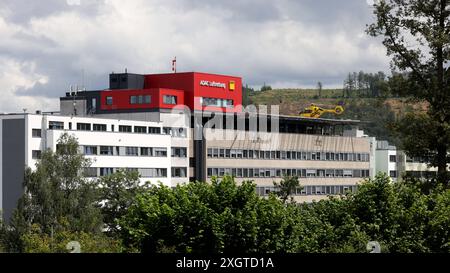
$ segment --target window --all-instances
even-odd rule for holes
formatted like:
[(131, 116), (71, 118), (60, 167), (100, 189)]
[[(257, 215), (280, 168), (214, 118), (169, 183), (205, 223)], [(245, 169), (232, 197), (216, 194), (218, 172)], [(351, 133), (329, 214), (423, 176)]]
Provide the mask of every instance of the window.
[(86, 177), (97, 177), (97, 168), (91, 167), (86, 167), (88, 168), (84, 168), (83, 176), (84, 175)]
[(343, 176), (346, 177), (352, 177), (353, 175), (353, 170), (343, 170)]
[(41, 157), (41, 151), (39, 150), (32, 150), (32, 159), (40, 159)]
[(113, 97), (111, 96), (107, 96), (106, 99), (106, 105), (112, 105), (113, 103)]
[(176, 96), (168, 95), (164, 95), (163, 98), (163, 103), (166, 104), (173, 104), (173, 105), (177, 104), (177, 98)]
[(172, 170), (172, 177), (187, 177), (187, 168), (185, 167), (173, 167)]
[(265, 169), (259, 169), (259, 177), (265, 177)]
[(147, 133), (147, 127), (143, 126), (134, 126), (134, 132), (137, 133)]
[(325, 175), (327, 177), (333, 177), (334, 175), (334, 170), (332, 169), (327, 169)]
[(152, 149), (147, 147), (141, 147), (141, 156), (152, 156)]
[(106, 124), (93, 124), (93, 131), (107, 131), (106, 126)]
[(353, 177), (361, 177), (361, 170), (353, 170)]
[(100, 146), (100, 155), (111, 155), (112, 157), (113, 153), (114, 147), (112, 146)]
[(125, 152), (126, 155), (129, 156), (138, 156), (138, 147), (126, 147)]
[(41, 138), (41, 129), (32, 129), (32, 137), (35, 138)]
[(123, 125), (119, 125), (119, 132), (132, 132), (132, 126)]
[(86, 131), (90, 131), (91, 129), (91, 124), (87, 123), (77, 123), (77, 130)]
[(113, 172), (113, 168), (100, 168), (100, 176), (105, 176), (113, 174), (114, 170)]
[(151, 102), (151, 96), (149, 95), (140, 95), (138, 96), (130, 96), (130, 104), (150, 104)]
[(201, 102), (202, 106), (206, 106), (223, 107), (233, 107), (234, 103), (234, 101), (230, 99), (211, 98), (201, 98)]
[(316, 175), (316, 170), (306, 170), (306, 176), (309, 177), (315, 177)]
[(396, 178), (397, 176), (397, 172), (395, 171), (390, 171), (390, 177), (392, 178)]
[(167, 157), (167, 148), (154, 148), (154, 156), (157, 157)]
[(97, 155), (97, 146), (84, 146), (84, 154), (87, 155)]
[(396, 162), (396, 155), (390, 155), (389, 157), (389, 161), (392, 162)]
[(187, 136), (187, 132), (186, 128), (176, 128), (174, 136), (175, 137), (185, 138)]
[(159, 127), (148, 127), (148, 133), (151, 134), (161, 134), (161, 128)]
[(218, 104), (218, 100), (213, 98), (201, 98), (202, 107), (203, 106), (221, 106), (219, 105)]
[(182, 147), (174, 147), (172, 148), (172, 152), (171, 156), (174, 157), (181, 157), (185, 158), (187, 155), (187, 149)]
[[(64, 122), (53, 121), (49, 121), (49, 129), (52, 130), (63, 130), (64, 128)], [(68, 128), (71, 129), (71, 128), (72, 127)]]
[(141, 168), (143, 169), (138, 169), (138, 171), (142, 178), (143, 177), (167, 177), (167, 169), (161, 168), (145, 168), (147, 169)]
[(233, 107), (234, 103), (234, 101), (230, 99), (226, 100), (223, 100), (223, 107)]

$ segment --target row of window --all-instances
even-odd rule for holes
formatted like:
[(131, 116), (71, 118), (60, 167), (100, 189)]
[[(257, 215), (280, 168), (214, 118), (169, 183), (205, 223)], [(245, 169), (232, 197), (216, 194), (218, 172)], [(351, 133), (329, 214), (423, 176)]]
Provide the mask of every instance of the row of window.
[(412, 157), (406, 156), (406, 162), (411, 163), (430, 163), (431, 161), (430, 159), (425, 156), (421, 157)]
[(369, 177), (369, 169), (288, 169), (266, 168), (208, 168), (207, 173), (208, 177), (216, 176), (218, 177), (222, 177), (226, 175), (230, 175), (235, 177), (248, 178), (256, 178), (261, 177), (274, 178), (278, 177), (279, 178), (286, 176), (311, 177), (360, 177), (364, 178)]
[(140, 95), (138, 96), (130, 96), (130, 104), (150, 104), (151, 102), (151, 96), (149, 95)]
[[(347, 192), (356, 192), (358, 186), (354, 185), (317, 185), (313, 186), (307, 185), (309, 186), (305, 186), (297, 188), (293, 195), (299, 196), (314, 195), (336, 195), (343, 194)], [(256, 191), (258, 195), (263, 196), (267, 196), (272, 192), (276, 192), (280, 190), (279, 188), (271, 186), (273, 187), (256, 187)]]
[(203, 97), (204, 98), (200, 98), (200, 102), (202, 106), (207, 106), (224, 107), (233, 107), (234, 103), (234, 101), (230, 99), (211, 98), (207, 98)]
[[(160, 157), (167, 157), (167, 148), (147, 147), (130, 147), (108, 146), (80, 146), (80, 148), (85, 155), (98, 155), (121, 156), (137, 156)], [(183, 147), (171, 147), (171, 156), (174, 157), (187, 158), (187, 148)], [(42, 152), (39, 150), (32, 150), (32, 159), (40, 159)]]
[[(134, 95), (130, 96), (130, 104), (150, 104), (151, 102), (151, 95)], [(177, 103), (177, 97), (172, 95), (163, 95), (163, 103), (166, 104), (171, 104), (176, 105)], [(111, 96), (107, 96), (106, 99), (106, 105), (113, 105), (113, 97)]]
[(293, 160), (311, 160), (334, 161), (354, 161), (369, 162), (369, 153), (341, 153), (329, 152), (295, 151), (270, 151), (252, 150), (236, 149), (214, 148), (207, 148), (207, 156), (210, 158), (233, 158), (256, 159), (270, 159)]
[[(163, 134), (170, 135), (173, 137), (183, 137), (183, 138), (187, 136), (187, 128), (182, 128), (162, 127), (162, 131), (160, 127), (135, 126), (127, 125), (119, 125), (118, 131), (121, 132), (131, 133), (154, 134)], [(77, 130), (84, 131), (107, 131), (107, 125), (105, 124), (76, 123)], [(64, 130), (64, 122), (49, 121), (49, 130)], [(41, 137), (41, 129), (32, 129), (32, 137)], [(116, 127), (112, 123), (111, 127), (111, 131), (114, 132)], [(72, 124), (73, 123), (69, 122), (69, 130), (72, 130)]]
[[(119, 156), (137, 156), (160, 157), (167, 157), (167, 148), (163, 147), (134, 147), (112, 146), (103, 146), (85, 145), (80, 147), (84, 155), (96, 155)], [(187, 148), (183, 147), (171, 147), (171, 157), (178, 157), (187, 158)]]
[[(131, 171), (135, 171), (139, 173), (140, 177), (145, 178), (167, 178), (167, 168), (125, 168), (126, 170)], [(84, 168), (84, 175), (87, 177), (100, 177), (110, 175), (117, 171), (119, 168), (104, 167), (98, 168), (94, 167)], [(183, 178), (187, 177), (187, 167), (172, 167), (172, 177)]]
[[(233, 107), (234, 103), (235, 102), (231, 99), (209, 98), (200, 98), (202, 106), (230, 107)], [(150, 104), (151, 102), (151, 96), (149, 95), (133, 95), (131, 96), (130, 97), (130, 104)], [(177, 103), (177, 96), (171, 95), (163, 95), (163, 103), (165, 104), (176, 105)], [(112, 105), (113, 103), (113, 97), (107, 95), (106, 100), (106, 104), (108, 105)]]

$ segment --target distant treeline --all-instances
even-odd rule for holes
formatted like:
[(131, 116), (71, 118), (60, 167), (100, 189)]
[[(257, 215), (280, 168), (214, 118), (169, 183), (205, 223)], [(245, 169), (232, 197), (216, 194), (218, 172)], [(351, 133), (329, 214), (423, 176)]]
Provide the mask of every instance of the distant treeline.
[(390, 95), (388, 83), (388, 80), (384, 72), (380, 71), (376, 73), (366, 73), (363, 71), (357, 72), (349, 73), (344, 81), (343, 88), (343, 97), (350, 97), (354, 96), (361, 97), (386, 97)]
[(274, 89), (269, 85), (264, 84), (259, 90), (245, 85), (243, 88), (243, 98), (244, 104), (252, 102), (249, 99), (249, 95), (259, 92), (271, 91), (298, 90), (304, 93), (305, 97), (314, 98), (360, 98), (369, 97), (373, 98), (386, 97), (392, 97), (397, 95), (389, 87), (389, 77), (384, 72), (380, 71), (376, 73), (367, 73), (363, 71), (357, 72), (350, 72), (344, 80), (343, 78), (343, 85), (342, 89), (334, 89), (324, 88), (322, 81), (317, 82), (316, 88), (278, 89)]

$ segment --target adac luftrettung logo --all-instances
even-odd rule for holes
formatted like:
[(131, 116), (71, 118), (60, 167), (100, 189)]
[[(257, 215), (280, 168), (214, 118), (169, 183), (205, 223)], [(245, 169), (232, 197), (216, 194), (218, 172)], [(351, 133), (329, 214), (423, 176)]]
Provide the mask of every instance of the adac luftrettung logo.
[[(201, 80), (200, 83), (201, 86), (213, 87), (226, 89), (227, 86), (226, 83), (213, 81)], [(235, 81), (229, 81), (228, 88), (230, 91), (234, 91), (236, 87), (236, 85)]]

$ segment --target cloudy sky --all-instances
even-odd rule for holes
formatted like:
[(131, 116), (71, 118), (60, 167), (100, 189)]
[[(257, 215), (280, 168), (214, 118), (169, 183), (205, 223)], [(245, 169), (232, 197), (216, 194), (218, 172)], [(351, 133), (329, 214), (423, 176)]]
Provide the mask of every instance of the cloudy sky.
[(320, 80), (326, 87), (342, 87), (342, 80), (348, 72), (363, 70), (367, 72), (388, 71), (388, 60), (384, 49), (379, 40), (369, 37), (364, 33), (365, 25), (374, 21), (369, 0), (137, 0), (0, 0), (0, 112), (16, 112), (26, 108), (30, 111), (39, 110), (59, 110), (58, 97), (64, 95), (70, 86), (84, 83), (87, 89), (103, 89), (108, 87), (108, 74), (113, 71), (120, 72), (127, 68), (130, 73), (159, 73), (170, 72), (172, 58), (176, 55), (178, 71), (200, 71), (241, 76), (247, 85), (258, 87), (264, 83), (277, 87), (312, 87)]

